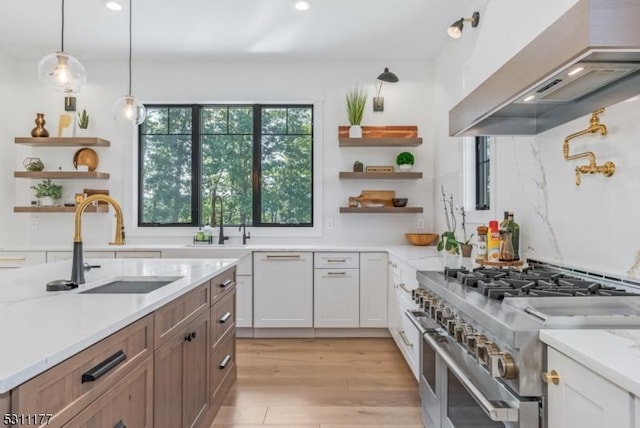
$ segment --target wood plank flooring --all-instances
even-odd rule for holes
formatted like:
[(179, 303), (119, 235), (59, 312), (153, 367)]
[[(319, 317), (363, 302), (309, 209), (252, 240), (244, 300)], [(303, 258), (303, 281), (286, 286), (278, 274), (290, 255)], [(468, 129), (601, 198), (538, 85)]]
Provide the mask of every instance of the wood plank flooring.
[(349, 339), (237, 339), (238, 379), (210, 428), (335, 428), (422, 428), (417, 382), (406, 365), (392, 338)]

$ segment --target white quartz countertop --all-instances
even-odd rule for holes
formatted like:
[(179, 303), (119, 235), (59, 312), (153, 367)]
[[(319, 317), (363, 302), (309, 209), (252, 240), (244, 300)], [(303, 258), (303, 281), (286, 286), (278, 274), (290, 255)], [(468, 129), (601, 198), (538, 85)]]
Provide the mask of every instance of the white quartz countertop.
[[(85, 273), (86, 283), (74, 290), (55, 292), (46, 292), (46, 282), (57, 279), (69, 279), (71, 272), (71, 260), (25, 267), (20, 269), (0, 271), (0, 394), (7, 391), (148, 314), (213, 277), (227, 268), (237, 263), (236, 259), (87, 259), (84, 261), (101, 265)], [(178, 280), (147, 294), (80, 294), (85, 290), (105, 284), (115, 279), (139, 276), (180, 277)]]
[(542, 341), (623, 389), (630, 392), (640, 398), (640, 370), (636, 369), (640, 366), (640, 330), (606, 329), (600, 330), (540, 330), (540, 337)]

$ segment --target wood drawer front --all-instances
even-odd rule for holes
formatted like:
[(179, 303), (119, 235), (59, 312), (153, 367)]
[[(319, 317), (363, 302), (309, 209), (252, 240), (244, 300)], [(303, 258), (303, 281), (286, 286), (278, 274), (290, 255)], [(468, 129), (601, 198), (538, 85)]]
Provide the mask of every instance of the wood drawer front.
[[(12, 412), (20, 414), (47, 413), (54, 414), (47, 426), (60, 427), (92, 402), (109, 388), (124, 377), (153, 354), (153, 316), (149, 315), (117, 332), (41, 374), (14, 389), (12, 393)], [(82, 382), (82, 378), (102, 363), (109, 361), (114, 363), (113, 367), (95, 380)], [(119, 359), (113, 359), (121, 350), (127, 358), (118, 363)]]
[(153, 428), (153, 358), (148, 358), (144, 364), (139, 366), (122, 380), (112, 387), (63, 427), (67, 428), (121, 427), (132, 428)]
[(211, 315), (211, 345), (215, 347), (226, 332), (235, 327), (236, 315), (236, 292), (235, 289), (225, 295), (222, 299), (212, 306)]
[(359, 252), (314, 252), (314, 268), (326, 268), (330, 269), (337, 268), (359, 268)]
[(222, 298), (229, 290), (235, 286), (236, 282), (236, 267), (234, 266), (224, 272), (220, 274), (215, 277), (210, 281), (211, 287), (211, 297), (212, 295), (211, 303), (214, 304), (218, 300)]
[(207, 282), (155, 311), (155, 347), (156, 349), (168, 340), (173, 334), (181, 329), (204, 310), (209, 307), (209, 288)]
[(223, 339), (217, 348), (213, 349), (211, 356), (210, 367), (210, 393), (213, 399), (222, 385), (226, 376), (231, 376), (235, 377), (237, 371), (235, 349), (235, 335), (231, 330)]

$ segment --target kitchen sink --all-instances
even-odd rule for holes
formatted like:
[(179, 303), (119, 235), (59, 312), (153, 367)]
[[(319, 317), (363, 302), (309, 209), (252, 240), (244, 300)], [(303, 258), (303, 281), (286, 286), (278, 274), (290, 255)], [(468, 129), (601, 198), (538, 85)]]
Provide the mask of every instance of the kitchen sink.
[(150, 277), (145, 276), (143, 277), (127, 277), (112, 281), (103, 285), (86, 290), (81, 292), (81, 294), (144, 294), (149, 293), (182, 278), (183, 277), (158, 277), (154, 276)]

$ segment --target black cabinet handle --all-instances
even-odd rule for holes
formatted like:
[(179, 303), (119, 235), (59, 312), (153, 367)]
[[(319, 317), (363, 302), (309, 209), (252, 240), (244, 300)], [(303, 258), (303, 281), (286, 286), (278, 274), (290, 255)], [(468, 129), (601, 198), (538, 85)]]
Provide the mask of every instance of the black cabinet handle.
[(126, 428), (126, 426), (121, 419), (120, 421), (119, 421), (115, 424), (113, 428)]
[(227, 355), (222, 361), (220, 364), (219, 368), (224, 370), (230, 361), (231, 360), (231, 356), (229, 355)]
[(195, 339), (196, 337), (196, 332), (192, 332), (191, 335), (191, 339)]
[(231, 317), (231, 313), (230, 312), (226, 312), (219, 320), (220, 323), (224, 323)]
[(126, 360), (126, 354), (121, 350), (120, 350), (82, 375), (81, 379), (81, 383), (90, 382), (95, 381), (108, 372), (114, 368), (122, 362)]
[(220, 283), (220, 287), (222, 288), (226, 288), (230, 286), (236, 284), (234, 283), (236, 282), (231, 279), (226, 279)]
[(192, 333), (188, 333), (185, 337), (184, 340), (190, 342), (194, 339), (196, 338), (196, 332), (190, 332)]

